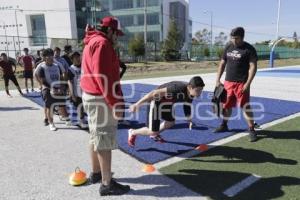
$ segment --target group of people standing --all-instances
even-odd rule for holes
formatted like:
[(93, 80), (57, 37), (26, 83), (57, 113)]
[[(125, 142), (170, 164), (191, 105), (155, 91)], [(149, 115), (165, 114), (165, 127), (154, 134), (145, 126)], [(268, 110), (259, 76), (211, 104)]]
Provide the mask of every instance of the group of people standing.
[[(99, 190), (100, 196), (111, 195), (121, 195), (130, 191), (130, 186), (121, 184), (112, 178), (111, 166), (112, 156), (112, 151), (118, 147), (116, 138), (118, 121), (124, 117), (124, 102), (120, 79), (120, 69), (121, 63), (114, 48), (118, 38), (124, 34), (121, 29), (119, 21), (113, 17), (104, 17), (96, 27), (87, 26), (82, 57), (79, 52), (72, 52), (66, 57), (60, 57), (60, 48), (42, 50), (42, 62), (37, 65), (28, 56), (24, 50), (25, 56), (21, 59), (24, 65), (24, 74), (27, 92), (27, 79), (32, 79), (32, 67), (37, 66), (33, 74), (37, 79), (42, 89), (42, 96), (45, 103), (45, 124), (50, 124), (50, 130), (56, 130), (53, 120), (53, 106), (59, 106), (61, 114), (67, 121), (68, 115), (65, 109), (67, 93), (75, 106), (80, 106), (80, 118), (83, 119), (83, 112), (87, 112), (90, 137), (89, 144), (92, 169), (88, 180), (90, 184), (101, 183)], [(223, 122), (214, 132), (221, 132), (228, 131), (227, 123), (233, 107), (237, 106), (243, 109), (245, 118), (248, 124), (250, 141), (255, 142), (257, 138), (254, 128), (253, 114), (249, 103), (250, 99), (250, 87), (257, 69), (257, 56), (255, 48), (243, 40), (245, 32), (241, 26), (231, 30), (231, 41), (226, 47), (218, 69), (216, 80), (216, 86), (220, 85), (222, 75), (226, 69), (224, 87), (227, 92), (227, 96), (223, 106)], [(172, 81), (159, 86), (155, 89), (130, 106), (129, 112), (137, 112), (141, 105), (148, 104), (148, 122), (145, 127), (138, 129), (128, 129), (128, 145), (134, 147), (138, 135), (148, 135), (157, 142), (165, 142), (160, 134), (163, 130), (170, 128), (175, 124), (174, 105), (179, 102), (184, 104), (183, 108), (189, 126), (193, 126), (191, 113), (193, 99), (200, 96), (205, 85), (204, 80), (199, 76), (195, 76), (187, 82)], [(0, 66), (5, 69), (8, 62), (3, 55)], [(7, 78), (15, 82), (11, 75), (14, 70), (6, 70)], [(21, 94), (23, 92), (18, 88)]]
[[(118, 20), (113, 17), (104, 17), (99, 24), (99, 28), (95, 28), (87, 27), (84, 42), (85, 46), (82, 61), (83, 71), (80, 84), (83, 91), (82, 97), (84, 108), (87, 113), (90, 133), (90, 156), (92, 164), (92, 171), (89, 178), (90, 183), (96, 183), (101, 182), (99, 190), (100, 195), (118, 195), (126, 193), (130, 190), (130, 186), (118, 183), (112, 177), (111, 168), (112, 150), (117, 148), (116, 136), (117, 132), (117, 121), (122, 118), (124, 109), (122, 109), (124, 101), (122, 94), (120, 83), (119, 68), (120, 62), (114, 50), (114, 46), (117, 42), (117, 38), (123, 35)], [(254, 128), (253, 114), (249, 103), (250, 99), (250, 87), (257, 69), (257, 57), (256, 50), (248, 43), (244, 41), (245, 30), (241, 27), (236, 27), (231, 32), (231, 42), (227, 45), (219, 66), (216, 81), (216, 87), (221, 84), (220, 79), (226, 68), (226, 75), (224, 85), (227, 95), (224, 103), (223, 118), (223, 122), (214, 132), (228, 131), (227, 123), (233, 107), (237, 106), (243, 109), (249, 128), (250, 141), (255, 142), (257, 138)], [(156, 89), (147, 94), (129, 108), (129, 112), (136, 112), (141, 105), (148, 103), (148, 122), (145, 127), (138, 129), (129, 129), (128, 134), (128, 145), (134, 147), (137, 135), (148, 135), (158, 142), (164, 142), (163, 138), (159, 135), (162, 131), (171, 127), (175, 124), (174, 109), (174, 104), (180, 102), (186, 103), (183, 107), (187, 121), (192, 127), (191, 112), (193, 99), (200, 96), (205, 85), (203, 79), (199, 76), (195, 76), (188, 83), (175, 81), (163, 84)]]

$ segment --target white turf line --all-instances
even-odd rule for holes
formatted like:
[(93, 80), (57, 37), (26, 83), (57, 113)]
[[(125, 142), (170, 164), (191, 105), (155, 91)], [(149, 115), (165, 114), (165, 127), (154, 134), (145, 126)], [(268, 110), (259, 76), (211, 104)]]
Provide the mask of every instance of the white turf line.
[[(159, 162), (153, 166), (157, 169), (173, 164), (186, 159), (197, 155), (201, 153), (199, 150), (192, 150), (182, 154), (178, 155), (169, 159)], [(236, 134), (235, 134), (232, 136), (213, 142), (208, 144), (208, 149), (214, 148), (215, 147), (220, 146), (238, 139), (240, 138), (248, 135), (248, 133), (244, 132)], [(300, 117), (300, 112), (289, 116), (261, 125), (261, 129), (265, 129), (272, 126), (286, 121), (297, 117)]]
[(224, 191), (223, 194), (224, 194), (229, 197), (233, 197), (237, 194), (251, 185), (256, 182), (261, 178), (261, 176), (254, 174), (251, 175), (234, 185)]

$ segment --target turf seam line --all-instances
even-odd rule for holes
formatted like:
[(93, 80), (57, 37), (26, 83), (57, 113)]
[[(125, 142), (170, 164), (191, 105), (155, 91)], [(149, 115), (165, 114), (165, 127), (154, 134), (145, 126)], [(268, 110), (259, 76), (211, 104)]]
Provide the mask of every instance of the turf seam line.
[(256, 182), (261, 178), (261, 176), (254, 174), (251, 175), (234, 185), (230, 187), (223, 192), (223, 194), (229, 197), (233, 197), (237, 195), (239, 193), (247, 188)]

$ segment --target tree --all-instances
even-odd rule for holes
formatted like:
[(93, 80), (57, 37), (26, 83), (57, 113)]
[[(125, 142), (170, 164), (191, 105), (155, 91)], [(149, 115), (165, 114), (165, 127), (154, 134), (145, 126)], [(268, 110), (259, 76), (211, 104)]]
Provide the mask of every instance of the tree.
[(207, 47), (206, 46), (203, 50), (203, 54), (205, 57), (209, 57), (210, 55), (210, 49)]
[(294, 43), (293, 41), (292, 47), (295, 48), (300, 48), (300, 44), (298, 40), (298, 37), (296, 32), (294, 32), (293, 35)]
[(221, 46), (225, 45), (226, 41), (227, 41), (227, 37), (224, 32), (220, 32), (218, 36), (215, 37), (215, 42), (213, 43), (217, 46)]
[(140, 56), (144, 56), (145, 54), (145, 47), (144, 40), (142, 36), (138, 34), (137, 36), (136, 34), (134, 38), (130, 40), (128, 45), (129, 53), (130, 55), (134, 56), (135, 61), (137, 61), (137, 58)]
[(179, 30), (175, 21), (173, 20), (170, 21), (169, 29), (167, 37), (163, 43), (162, 50), (162, 54), (165, 60), (169, 61), (170, 60), (177, 60), (180, 58), (180, 54), (179, 51), (182, 47), (183, 45), (183, 41), (182, 36)]
[(259, 45), (270, 45), (271, 41), (272, 40), (267, 40), (265, 41), (257, 42), (254, 44)]
[(195, 37), (199, 43), (199, 44), (208, 45), (210, 44), (211, 40), (211, 32), (206, 29), (204, 29), (199, 31), (198, 30), (195, 34)]

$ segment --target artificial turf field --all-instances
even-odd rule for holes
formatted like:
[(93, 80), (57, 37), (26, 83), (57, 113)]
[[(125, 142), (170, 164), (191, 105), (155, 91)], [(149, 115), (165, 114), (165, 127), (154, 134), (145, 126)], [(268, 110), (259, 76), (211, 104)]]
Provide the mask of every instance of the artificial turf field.
[[(288, 121), (278, 124), (267, 129), (259, 131), (259, 141), (252, 143), (248, 142), (248, 137), (244, 137), (238, 140), (229, 143), (225, 145), (216, 147), (195, 157), (187, 159), (160, 169), (160, 172), (188, 188), (210, 199), (247, 199), (256, 200), (260, 199), (264, 200), (269, 199), (282, 199), (293, 200), (300, 199), (300, 116)], [(227, 190), (251, 175), (260, 176), (258, 180), (232, 197), (225, 195)]]

